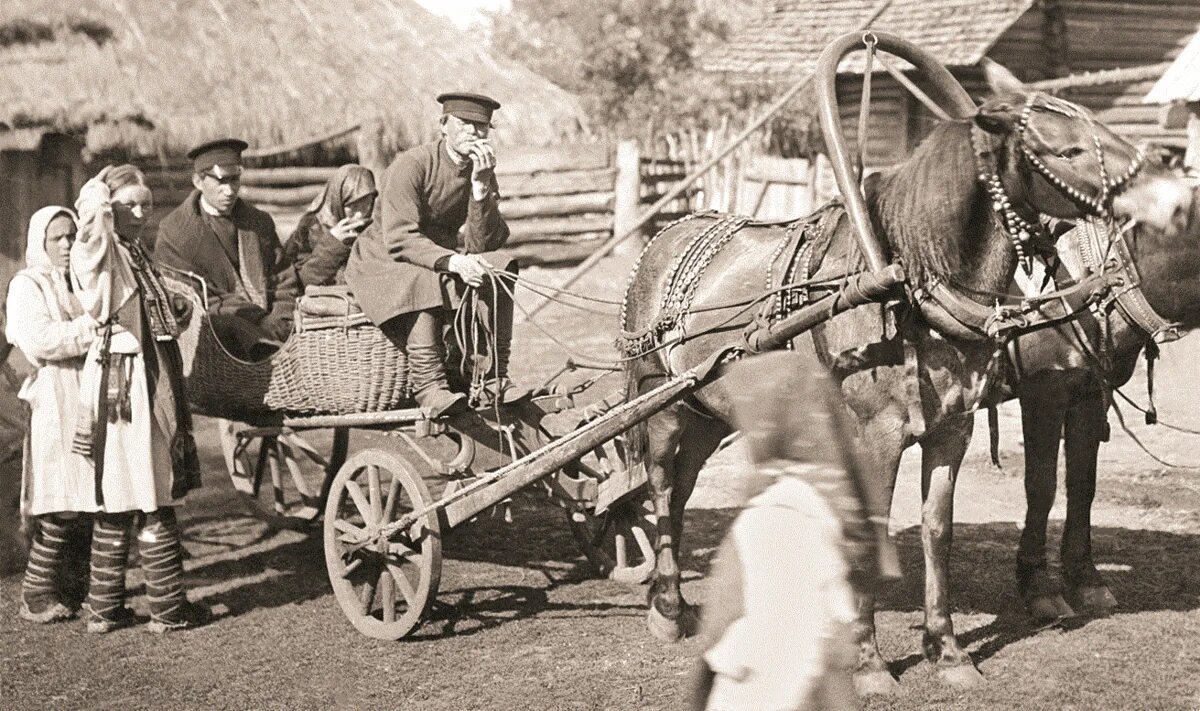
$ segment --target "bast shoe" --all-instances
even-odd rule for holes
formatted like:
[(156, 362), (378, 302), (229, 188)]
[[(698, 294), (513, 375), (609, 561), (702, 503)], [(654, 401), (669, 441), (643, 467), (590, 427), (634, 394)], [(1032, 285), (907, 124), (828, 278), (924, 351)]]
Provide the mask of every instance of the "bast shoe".
[(76, 615), (75, 611), (60, 602), (54, 602), (50, 604), (43, 610), (35, 612), (31, 609), (26, 601), (22, 600), (18, 615), (21, 619), (39, 624), (49, 624), (73, 619)]
[(138, 621), (132, 610), (126, 607), (122, 607), (117, 610), (104, 615), (97, 613), (85, 604), (83, 608), (87, 620), (86, 631), (92, 634), (105, 634), (134, 625)]
[(193, 629), (203, 626), (212, 620), (213, 615), (211, 609), (203, 605), (185, 601), (176, 612), (166, 618), (160, 618), (152, 617), (146, 628), (149, 633), (160, 634)]

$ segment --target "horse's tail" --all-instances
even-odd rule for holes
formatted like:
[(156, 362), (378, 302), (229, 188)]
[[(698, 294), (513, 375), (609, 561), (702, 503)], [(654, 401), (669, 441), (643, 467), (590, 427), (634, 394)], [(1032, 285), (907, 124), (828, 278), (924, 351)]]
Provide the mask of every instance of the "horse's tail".
[[(648, 435), (646, 419), (642, 419), (635, 423), (624, 435), (626, 460), (626, 464), (631, 469), (643, 462), (648, 448)], [(628, 361), (625, 366), (625, 379), (626, 401), (632, 400), (640, 395), (639, 389), (641, 380), (638, 361)]]

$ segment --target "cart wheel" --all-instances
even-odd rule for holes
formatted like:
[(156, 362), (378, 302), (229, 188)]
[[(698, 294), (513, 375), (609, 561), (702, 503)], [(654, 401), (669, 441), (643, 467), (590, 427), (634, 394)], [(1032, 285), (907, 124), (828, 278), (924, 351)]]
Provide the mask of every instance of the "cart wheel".
[(593, 508), (568, 509), (568, 519), (571, 530), (587, 558), (601, 576), (623, 583), (636, 585), (648, 582), (653, 572), (656, 560), (654, 543), (656, 532), (656, 519), (651, 501), (641, 491), (612, 504), (604, 513), (595, 516)]
[(432, 501), (426, 485), (413, 467), (398, 454), (370, 448), (352, 456), (334, 477), (325, 507), (324, 541), (327, 570), (337, 601), (350, 622), (362, 633), (375, 639), (398, 640), (413, 631), (436, 594), (442, 567), (440, 528), (437, 512), (431, 512), (407, 529), (382, 534), (379, 529)]
[[(235, 489), (246, 496), (255, 515), (271, 524), (286, 527), (303, 527), (319, 518), (329, 482), (345, 460), (350, 432), (345, 428), (335, 429), (330, 455), (328, 460), (307, 440), (298, 433), (279, 428), (238, 428), (235, 424), (229, 434), (222, 430), (227, 464)], [(254, 432), (253, 436), (237, 438), (234, 433), (240, 429)]]

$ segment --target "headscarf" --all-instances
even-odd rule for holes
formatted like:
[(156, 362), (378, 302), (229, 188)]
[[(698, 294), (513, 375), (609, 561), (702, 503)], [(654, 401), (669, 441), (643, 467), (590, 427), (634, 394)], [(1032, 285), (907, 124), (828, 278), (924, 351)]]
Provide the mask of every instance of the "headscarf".
[(370, 195), (377, 195), (373, 173), (363, 166), (356, 164), (346, 164), (338, 168), (306, 210), (307, 214), (315, 214), (319, 222), (327, 229), (334, 227), (337, 223), (346, 217), (345, 205)]
[(47, 305), (54, 308), (54, 316), (59, 320), (66, 321), (82, 315), (82, 309), (78, 301), (71, 292), (67, 279), (67, 269), (54, 266), (44, 246), (49, 224), (60, 215), (68, 217), (77, 224), (76, 214), (68, 208), (60, 206), (47, 206), (35, 211), (29, 222), (25, 255), (26, 267), (17, 274), (31, 279), (39, 288)]

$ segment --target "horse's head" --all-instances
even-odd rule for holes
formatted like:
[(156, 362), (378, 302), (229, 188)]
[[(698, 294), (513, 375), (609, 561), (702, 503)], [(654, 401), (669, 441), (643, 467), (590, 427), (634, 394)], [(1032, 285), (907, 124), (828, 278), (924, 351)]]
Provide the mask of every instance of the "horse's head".
[(995, 138), (981, 150), (981, 162), (989, 162), (1015, 209), (1028, 213), (1040, 213), (1063, 219), (1075, 219), (1086, 216), (1132, 219), (1169, 234), (1179, 234), (1191, 206), (1191, 192), (1182, 181), (1158, 164), (1146, 160), (1146, 154), (1096, 120), (1087, 109), (1066, 100), (1029, 89), (997, 63), (985, 63), (985, 71), (995, 96), (983, 104), (974, 118), (975, 125)]
[(1166, 320), (1177, 323), (1188, 329), (1200, 328), (1200, 193), (1200, 188), (1192, 188), (1191, 210), (1184, 221), (1185, 226), (1180, 234), (1170, 234), (1143, 224), (1128, 232), (1126, 238), (1140, 277), (1141, 288), (1150, 306)]

